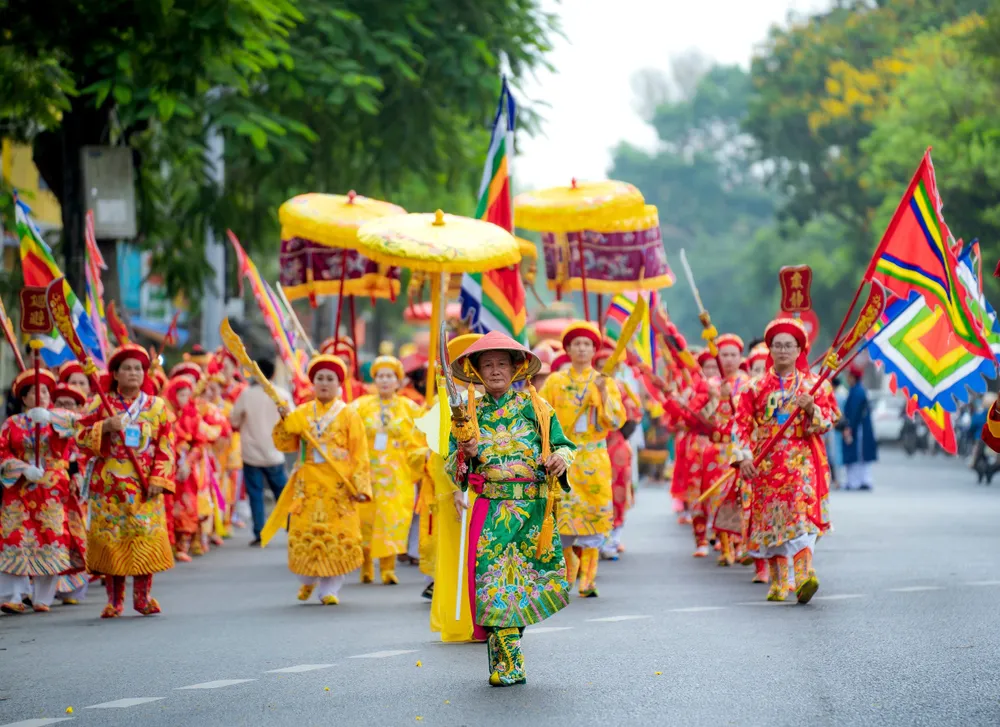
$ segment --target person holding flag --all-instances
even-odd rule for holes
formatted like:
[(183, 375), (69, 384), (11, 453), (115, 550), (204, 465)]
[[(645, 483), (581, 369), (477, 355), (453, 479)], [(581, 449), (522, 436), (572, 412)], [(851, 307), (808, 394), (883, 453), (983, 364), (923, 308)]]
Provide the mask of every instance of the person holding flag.
[[(793, 570), (797, 601), (807, 604), (820, 586), (813, 565), (813, 552), (817, 538), (830, 529), (828, 504), (829, 474), (822, 436), (839, 417), (839, 409), (829, 386), (823, 386), (813, 395), (809, 394), (818, 378), (809, 371), (807, 359), (808, 335), (802, 323), (794, 318), (778, 318), (765, 328), (765, 340), (770, 352), (769, 373), (750, 382), (738, 400), (735, 421), (735, 444), (732, 463), (749, 486), (743, 502), (748, 515), (746, 546), (750, 555), (768, 560), (770, 585), (767, 601), (784, 601)], [(806, 414), (791, 426), (759, 465), (754, 464), (755, 447), (772, 437), (800, 407)]]
[[(0, 611), (9, 614), (19, 614), (27, 611), (21, 597), (31, 595), (32, 609), (37, 612), (47, 612), (56, 592), (60, 576), (81, 572), (84, 564), (74, 557), (73, 540), (69, 531), (67, 510), (72, 506), (68, 465), (74, 449), (71, 420), (61, 421), (61, 426), (53, 423), (53, 415), (49, 410), (51, 393), (57, 382), (50, 371), (28, 369), (14, 378), (12, 393), (28, 411), (8, 418), (0, 428), (0, 515), (4, 524), (0, 539)], [(34, 579), (34, 594), (28, 580)]]
[[(123, 615), (126, 577), (133, 576), (133, 608), (144, 616), (161, 612), (158, 602), (150, 596), (153, 574), (170, 569), (174, 564), (164, 506), (164, 493), (174, 491), (175, 452), (171, 425), (165, 401), (142, 391), (151, 359), (146, 349), (134, 344), (127, 344), (114, 350), (109, 357), (108, 367), (111, 379), (107, 400), (115, 414), (106, 415), (100, 400), (92, 402), (77, 425), (76, 440), (81, 449), (92, 456), (95, 465), (90, 482), (90, 523), (88, 533), (87, 568), (91, 573), (104, 576), (109, 600), (101, 618), (114, 618)], [(132, 457), (138, 464), (139, 472), (132, 463)]]

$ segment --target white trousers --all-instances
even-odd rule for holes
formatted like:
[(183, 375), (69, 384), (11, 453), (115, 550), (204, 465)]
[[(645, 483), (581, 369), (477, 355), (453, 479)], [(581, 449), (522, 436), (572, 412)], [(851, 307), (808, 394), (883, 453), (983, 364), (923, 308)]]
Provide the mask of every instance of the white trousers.
[(20, 603), (24, 596), (30, 596), (34, 604), (50, 606), (55, 597), (59, 576), (37, 576), (30, 580), (28, 576), (15, 576), (10, 574), (0, 573), (0, 602), (9, 602)]
[(589, 548), (599, 548), (603, 543), (606, 536), (602, 534), (594, 534), (590, 535), (560, 535), (561, 544), (564, 550), (571, 547), (576, 546), (586, 549)]
[(419, 546), (420, 524), (420, 515), (414, 514), (411, 520), (411, 524), (408, 536), (407, 555), (415, 559), (420, 557)]
[(759, 551), (754, 551), (749, 554), (754, 557), (767, 559), (782, 556), (791, 559), (805, 547), (814, 552), (817, 538), (816, 534), (804, 534), (778, 545), (766, 547)]
[(624, 526), (620, 526), (613, 529), (610, 534), (605, 540), (601, 548), (602, 554), (609, 556), (618, 554), (618, 547), (621, 541), (621, 533)]
[(330, 577), (321, 577), (299, 576), (300, 582), (304, 585), (311, 585), (316, 586), (316, 593), (319, 600), (328, 595), (336, 596), (345, 581), (345, 575)]
[(857, 462), (852, 464), (846, 465), (846, 480), (845, 489), (858, 489), (862, 485), (872, 485), (871, 466), (871, 462)]
[(6, 603), (10, 602), (17, 603), (21, 603), (23, 597), (32, 595), (32, 589), (29, 576), (17, 576), (5, 573), (0, 573), (0, 602)]

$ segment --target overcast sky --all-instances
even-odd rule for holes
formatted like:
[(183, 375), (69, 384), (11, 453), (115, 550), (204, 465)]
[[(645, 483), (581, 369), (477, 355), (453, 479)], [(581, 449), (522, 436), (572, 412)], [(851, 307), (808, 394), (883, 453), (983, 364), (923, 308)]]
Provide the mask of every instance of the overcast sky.
[(653, 143), (656, 134), (636, 115), (630, 80), (636, 70), (651, 67), (669, 70), (671, 57), (695, 49), (720, 62), (748, 66), (754, 46), (765, 38), (770, 25), (784, 22), (789, 11), (804, 13), (828, 7), (829, 0), (568, 0), (543, 0), (543, 5), (561, 15), (564, 38), (558, 38), (550, 59), (556, 70), (539, 74), (538, 79), (519, 79), (526, 97), (547, 102), (549, 108), (541, 110), (546, 119), (542, 133), (533, 138), (518, 136), (519, 151), (514, 172), (517, 188), (526, 189), (565, 184), (573, 177), (583, 180), (604, 179), (611, 160), (609, 150), (622, 140), (647, 147)]

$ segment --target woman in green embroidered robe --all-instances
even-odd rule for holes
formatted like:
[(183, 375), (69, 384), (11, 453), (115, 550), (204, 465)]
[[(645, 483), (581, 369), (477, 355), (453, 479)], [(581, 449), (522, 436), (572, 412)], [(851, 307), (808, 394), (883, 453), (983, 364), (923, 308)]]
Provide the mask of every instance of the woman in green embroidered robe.
[[(524, 392), (511, 389), (512, 382), (531, 379), (541, 364), (533, 353), (505, 335), (492, 331), (467, 349), (451, 366), (454, 378), (484, 386), (486, 394), (474, 402), (474, 415), (464, 427), (454, 423), (449, 444), (448, 472), (464, 491), (471, 486), (478, 495), (471, 512), (465, 585), (474, 622), (474, 638), (487, 641), (491, 686), (507, 686), (526, 682), (519, 640), (524, 628), (548, 618), (569, 604), (569, 591), (562, 548), (555, 527), (555, 506), (563, 490), (569, 491), (566, 475), (576, 447), (564, 434), (551, 406), (529, 386)], [(466, 507), (462, 493), (456, 493), (456, 508)]]

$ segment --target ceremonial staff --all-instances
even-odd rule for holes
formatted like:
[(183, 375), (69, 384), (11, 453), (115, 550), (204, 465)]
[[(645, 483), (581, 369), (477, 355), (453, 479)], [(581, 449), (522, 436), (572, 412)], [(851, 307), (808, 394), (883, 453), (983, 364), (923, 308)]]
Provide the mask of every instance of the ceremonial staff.
[[(243, 368), (249, 371), (253, 377), (279, 409), (287, 407), (289, 402), (282, 398), (268, 378), (264, 376), (257, 363), (249, 355), (242, 341), (232, 328), (227, 317), (223, 319), (220, 328), (220, 336), (224, 346), (238, 361)], [(319, 455), (326, 462), (330, 462), (323, 447), (311, 432), (305, 430), (300, 435)], [(370, 499), (368, 493), (360, 493), (350, 480), (342, 477), (352, 496), (363, 501)]]
[[(96, 365), (85, 349), (75, 329), (72, 316), (72, 309), (67, 300), (66, 293), (68, 286), (62, 276), (50, 282), (46, 290), (46, 302), (54, 324), (75, 356), (83, 365), (84, 373), (90, 381), (91, 390), (97, 393), (103, 409), (109, 417), (118, 415), (109, 402), (96, 377)], [(133, 448), (125, 444), (124, 432), (119, 432), (126, 454), (135, 471), (144, 499), (148, 496), (148, 478), (140, 466)]]
[(315, 356), (317, 353), (310, 339), (306, 333), (297, 315), (291, 305), (284, 292), (282, 285), (278, 282), (277, 287), (278, 296), (291, 317), (293, 325), (298, 335), (302, 340), (307, 350), (310, 357)]
[[(472, 423), (468, 411), (474, 407), (474, 400), (469, 402), (468, 406), (463, 406), (459, 393), (450, 369), (450, 360), (447, 344), (447, 323), (442, 320), (439, 333), (439, 355), (438, 359), (444, 384), (444, 390), (451, 413), (452, 429), (458, 445), (475, 438), (475, 427)], [(461, 515), (460, 535), (455, 612), (455, 621), (461, 620), (461, 606), (463, 598), (463, 586), (467, 554), (468, 495), (466, 491), (463, 495), (463, 505)]]
[(16, 339), (15, 333), (3, 303), (2, 299), (0, 299), (0, 325), (3, 329), (4, 335), (9, 344), (14, 355), (20, 373), (26, 370), (26, 366)]
[[(886, 291), (880, 282), (872, 280), (868, 298), (862, 309), (858, 319), (839, 345), (832, 345), (827, 354), (823, 358), (823, 371), (809, 392), (809, 396), (813, 396), (828, 379), (843, 370), (865, 346), (851, 354), (852, 350), (858, 342), (862, 340), (883, 314), (887, 301)], [(797, 421), (798, 417), (804, 410), (798, 406), (771, 438), (766, 441), (754, 457), (753, 463), (756, 468), (770, 452), (791, 425)], [(701, 502), (736, 473), (735, 468), (717, 480), (696, 502)], [(847, 326), (845, 321), (840, 330)], [(853, 307), (848, 311), (848, 318)]]

